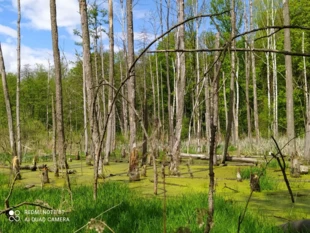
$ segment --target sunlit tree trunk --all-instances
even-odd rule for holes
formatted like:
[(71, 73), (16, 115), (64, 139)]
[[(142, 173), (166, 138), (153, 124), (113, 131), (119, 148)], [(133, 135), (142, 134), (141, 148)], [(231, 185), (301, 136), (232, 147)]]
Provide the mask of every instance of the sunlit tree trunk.
[[(291, 140), (289, 144), (289, 152), (290, 156), (295, 156), (296, 152), (296, 141), (291, 139), (295, 138), (294, 116), (293, 90), (293, 80), (292, 63), (292, 59), (290, 55), (285, 55), (286, 83), (286, 107), (287, 129), (287, 133), (288, 141)], [(289, 5), (289, 0), (283, 0), (283, 10), (284, 26), (289, 26), (290, 24)], [(290, 30), (291, 29), (288, 28), (284, 29), (284, 47), (285, 51), (291, 51), (291, 47)]]
[[(276, 53), (271, 53), (272, 63), (272, 67), (273, 91), (273, 131), (274, 137), (277, 137), (278, 135), (278, 90), (277, 71), (277, 57)], [(271, 15), (272, 26), (276, 25), (275, 24), (275, 17), (274, 0), (272, 0), (271, 6), (272, 12), (271, 10), (272, 16)], [(272, 49), (275, 50), (277, 49), (276, 44), (276, 34), (274, 33), (274, 29), (271, 29), (271, 33), (273, 33), (272, 38), (271, 36), (272, 42)]]
[(59, 177), (59, 170), (57, 154), (57, 150), (56, 145), (57, 147), (56, 138), (56, 114), (54, 104), (54, 99), (53, 94), (51, 99), (52, 103), (52, 122), (53, 138), (53, 142), (52, 153), (53, 157), (54, 171), (54, 175), (55, 177)]
[[(223, 152), (222, 163), (223, 164), (225, 164), (230, 139), (232, 131), (232, 126), (234, 118), (233, 113), (234, 100), (235, 96), (235, 71), (235, 51), (234, 51), (236, 44), (235, 40), (234, 39), (231, 43), (231, 68), (230, 89), (229, 106), (228, 121), (226, 130), (225, 143)], [(235, 1), (231, 0), (231, 23), (232, 27), (231, 32), (231, 38), (235, 37), (236, 31), (236, 24), (235, 5)]]
[(3, 90), (5, 101), (7, 115), (8, 125), (9, 135), (11, 151), (13, 157), (16, 156), (17, 156), (16, 147), (15, 135), (13, 127), (13, 120), (11, 106), (10, 98), (9, 93), (6, 76), (5, 67), (2, 51), (1, 44), (0, 45), (0, 69), (2, 78), (2, 82)]
[[(183, 117), (184, 108), (185, 78), (185, 54), (181, 52), (177, 52), (176, 67), (176, 107), (176, 114), (175, 135), (175, 139), (174, 144), (172, 150), (172, 157), (173, 161), (171, 164), (170, 170), (172, 171), (172, 174), (176, 174), (178, 171), (178, 161), (180, 156), (181, 136)], [(185, 31), (185, 27), (182, 23), (182, 25), (178, 27), (177, 31), (176, 44), (176, 48), (181, 50), (185, 48), (184, 42)], [(178, 3), (178, 23), (184, 21), (184, 0), (178, 0), (177, 5)]]
[[(113, 97), (114, 97), (113, 92), (114, 94), (113, 88), (109, 87), (108, 111), (110, 111), (111, 107), (112, 107), (112, 111), (110, 116), (108, 120), (107, 133), (105, 149), (105, 164), (109, 164), (109, 158), (111, 151), (112, 148), (113, 124), (115, 116), (115, 105), (112, 106)], [(114, 39), (113, 18), (113, 1), (109, 0), (109, 52), (109, 84), (113, 86), (114, 86)]]
[(131, 69), (129, 73), (130, 77), (130, 78), (127, 83), (128, 91), (128, 100), (130, 103), (131, 107), (129, 107), (129, 120), (130, 136), (129, 140), (130, 150), (131, 151), (133, 152), (136, 146), (136, 118), (134, 110), (132, 107), (135, 107), (135, 71), (134, 67), (131, 67), (134, 61), (134, 36), (133, 25), (132, 4), (132, 0), (126, 0), (127, 14), (127, 33), (128, 55), (128, 69), (132, 68)]
[[(173, 121), (174, 117), (173, 110), (173, 104), (171, 98), (171, 92), (170, 77), (169, 66), (170, 68), (169, 62), (169, 58), (168, 53), (165, 53), (166, 67), (166, 72), (167, 90), (167, 94), (168, 118), (168, 134), (169, 148), (173, 148), (174, 142), (174, 131), (173, 133), (174, 126)], [(168, 30), (170, 26), (169, 26), (170, 6), (170, 0), (167, 0), (167, 6), (166, 25), (166, 30)], [(169, 37), (167, 38), (166, 49), (170, 48), (169, 47)], [(170, 149), (170, 152), (172, 152), (172, 149)]]
[[(246, 87), (245, 91), (246, 99), (247, 119), (247, 131), (248, 137), (251, 143), (252, 137), (252, 131), (251, 116), (251, 112), (249, 92), (249, 88), (250, 72), (250, 54), (249, 52), (245, 52), (244, 57), (245, 55), (245, 77)], [(249, 30), (248, 29), (248, 23), (247, 6), (245, 1), (244, 4), (244, 9), (245, 27), (245, 31)], [(245, 38), (245, 48), (249, 49), (249, 43), (248, 36), (246, 33)]]
[(56, 0), (50, 0), (51, 25), (53, 45), (54, 64), (55, 70), (55, 81), (56, 99), (55, 97), (56, 102), (55, 106), (56, 114), (56, 121), (57, 149), (57, 153), (59, 157), (60, 168), (65, 168), (66, 166), (65, 155), (66, 157), (65, 142), (64, 126), (63, 117), (63, 107), (62, 88), (62, 84), (60, 56), (58, 44), (58, 31), (56, 19)]
[[(212, 85), (210, 105), (210, 127), (211, 131), (210, 132), (209, 157), (209, 180), (208, 203), (208, 214), (204, 231), (204, 233), (209, 233), (211, 230), (213, 225), (214, 205), (214, 199), (215, 179), (214, 174), (213, 165), (217, 163), (216, 160), (217, 134), (218, 130), (219, 110), (219, 80), (221, 64), (220, 61), (217, 61), (214, 68), (214, 76), (212, 81)], [(220, 36), (217, 32), (216, 39), (216, 48), (219, 48), (219, 42)], [(218, 60), (217, 59), (219, 55), (216, 51), (214, 60)]]
[(87, 5), (86, 0), (80, 0), (79, 3), (80, 7), (81, 21), (82, 29), (83, 51), (83, 64), (85, 72), (86, 87), (87, 99), (88, 115), (90, 127), (92, 144), (94, 156), (94, 177), (93, 196), (95, 201), (97, 198), (98, 178), (98, 174), (99, 156), (101, 152), (99, 132), (97, 114), (95, 110), (96, 109), (95, 96), (95, 91), (93, 87), (92, 70), (91, 63), (90, 42), (88, 25), (87, 10)]
[(20, 88), (21, 68), (21, 57), (20, 59), (21, 50), (20, 46), (21, 42), (20, 28), (21, 14), (20, 0), (18, 0), (17, 3), (18, 12), (17, 29), (17, 77), (16, 96), (16, 144), (17, 154), (20, 164), (22, 163), (21, 141), (21, 136), (20, 117)]
[[(84, 66), (83, 64), (83, 114), (84, 132), (84, 150), (85, 156), (88, 156), (88, 128), (87, 111), (87, 104), (86, 83), (86, 79)], [(84, 60), (83, 63), (84, 64)]]
[[(308, 87), (306, 65), (306, 59), (307, 58), (303, 57), (303, 64), (304, 82), (305, 101), (306, 103), (306, 120), (305, 135), (304, 154), (304, 159), (307, 160), (308, 164), (310, 161), (310, 105), (309, 107), (310, 102), (309, 98)], [(302, 51), (304, 54), (304, 31), (302, 34)]]
[[(253, 95), (254, 113), (254, 125), (255, 131), (256, 143), (258, 143), (260, 136), (259, 124), (258, 109), (257, 93), (256, 74), (256, 69), (255, 54), (253, 51), (251, 54), (252, 76), (253, 86)], [(250, 30), (253, 30), (253, 21), (252, 4), (252, 0), (250, 2)], [(254, 39), (252, 35), (251, 40), (251, 48), (254, 48)]]
[(67, 186), (70, 192), (71, 198), (72, 198), (71, 188), (69, 176), (67, 172), (68, 164), (67, 166), (66, 156), (65, 135), (64, 131), (63, 110), (62, 80), (61, 67), (59, 48), (58, 43), (58, 32), (57, 21), (56, 4), (56, 0), (50, 0), (50, 10), (51, 22), (52, 42), (54, 62), (55, 72), (55, 80), (56, 102), (55, 106), (56, 114), (56, 132), (57, 144), (56, 146), (59, 158), (58, 162), (61, 169), (65, 169), (65, 174)]

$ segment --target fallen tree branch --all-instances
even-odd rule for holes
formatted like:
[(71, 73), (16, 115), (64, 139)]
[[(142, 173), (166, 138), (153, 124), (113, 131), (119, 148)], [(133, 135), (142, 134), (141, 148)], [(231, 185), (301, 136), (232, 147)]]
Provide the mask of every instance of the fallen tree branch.
[(43, 204), (38, 202), (23, 202), (16, 205), (10, 207), (9, 200), (13, 192), (14, 186), (18, 176), (18, 173), (17, 173), (13, 180), (10, 188), (9, 193), (6, 199), (5, 200), (5, 209), (0, 211), (0, 215), (5, 214), (8, 216), (9, 211), (25, 205), (31, 206), (35, 206), (40, 207), (45, 209), (54, 210), (48, 204), (43, 202)]
[[(122, 204), (122, 202), (106, 210), (94, 218), (92, 219), (97, 219), (98, 218), (105, 213), (117, 207)], [(76, 233), (80, 231), (87, 226), (88, 226), (88, 223), (86, 224), (77, 230), (73, 232)], [(111, 230), (110, 227), (109, 229)]]
[[(242, 157), (228, 156), (226, 160), (228, 161), (237, 162), (252, 163), (257, 164), (258, 162), (258, 160), (256, 159), (246, 157)], [(194, 154), (184, 153), (180, 153), (180, 157), (184, 157), (186, 158), (190, 157), (191, 158), (195, 158), (203, 160), (209, 160), (209, 156), (208, 156), (205, 154)], [(222, 155), (216, 155), (218, 161), (222, 159)]]

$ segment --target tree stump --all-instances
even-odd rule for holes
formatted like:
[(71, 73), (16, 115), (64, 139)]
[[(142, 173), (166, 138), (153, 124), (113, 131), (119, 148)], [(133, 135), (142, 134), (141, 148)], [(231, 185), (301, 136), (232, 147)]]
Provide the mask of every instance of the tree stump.
[(140, 174), (138, 168), (136, 168), (135, 171), (129, 172), (129, 180), (130, 182), (135, 181), (140, 181)]
[(292, 160), (291, 163), (291, 168), (290, 173), (291, 177), (297, 178), (300, 177), (300, 164), (298, 156), (294, 156), (290, 159)]
[(139, 167), (138, 152), (136, 148), (134, 147), (130, 155), (129, 162), (129, 181), (139, 181), (140, 179)]
[(259, 177), (255, 174), (251, 174), (250, 177), (250, 186), (252, 191), (255, 191), (260, 192), (260, 190)]
[(79, 150), (76, 156), (76, 160), (80, 160), (80, 157)]
[(12, 169), (14, 176), (17, 176), (17, 179), (20, 180), (21, 180), (20, 169), (20, 165), (19, 160), (17, 156), (14, 156), (12, 160)]
[(42, 175), (41, 179), (42, 177), (42, 182), (43, 184), (51, 182), (49, 180), (48, 173), (48, 169), (47, 165), (43, 165), (43, 168), (41, 170), (42, 172), (41, 177)]
[(94, 165), (92, 163), (92, 157), (89, 155), (87, 155), (86, 158), (86, 165), (90, 166)]
[(148, 176), (147, 175), (147, 166), (145, 165), (143, 165), (142, 168), (141, 176), (144, 177)]

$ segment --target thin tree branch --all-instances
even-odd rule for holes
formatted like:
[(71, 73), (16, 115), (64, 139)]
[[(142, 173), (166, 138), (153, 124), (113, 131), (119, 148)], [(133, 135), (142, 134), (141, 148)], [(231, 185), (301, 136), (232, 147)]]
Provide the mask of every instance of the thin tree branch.
[[(100, 216), (117, 207), (122, 204), (122, 202), (106, 210), (94, 218), (95, 219), (99, 218)], [(86, 224), (77, 230), (73, 232), (76, 233), (80, 231), (88, 225), (88, 223)], [(108, 228), (111, 230), (113, 229)]]
[[(310, 53), (305, 53), (291, 52), (283, 50), (275, 50), (271, 49), (255, 48), (251, 49), (251, 48), (248, 49), (244, 48), (234, 48), (234, 51), (245, 52), (268, 52), (281, 54), (295, 56), (301, 56), (310, 57)], [(226, 50), (228, 48), (219, 48), (217, 49), (176, 49), (158, 50), (154, 50), (146, 52), (148, 53), (166, 53), (185, 52), (189, 53), (194, 52), (213, 52)]]
[(275, 158), (276, 158), (277, 161), (281, 169), (283, 176), (285, 182), (288, 189), (289, 193), (291, 197), (292, 203), (296, 202), (294, 201), (294, 197), (288, 180), (285, 172), (285, 164), (284, 157), (280, 148), (279, 147), (278, 143), (277, 142), (273, 136), (271, 136), (272, 140), (273, 140), (282, 159), (282, 164), (280, 161), (279, 157), (273, 154), (274, 153), (269, 153)]

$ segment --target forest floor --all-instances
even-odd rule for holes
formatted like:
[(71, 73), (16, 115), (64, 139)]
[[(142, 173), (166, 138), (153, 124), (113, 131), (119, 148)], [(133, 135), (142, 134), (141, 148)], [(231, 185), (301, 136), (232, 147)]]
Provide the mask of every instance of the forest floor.
[[(310, 209), (308, 208), (310, 200), (310, 174), (303, 175), (299, 178), (290, 178), (288, 173), (290, 183), (296, 203), (292, 203), (280, 169), (276, 168), (267, 168), (265, 176), (270, 184), (266, 191), (263, 187), (261, 192), (254, 192), (249, 203), (249, 211), (254, 211), (260, 216), (268, 217), (268, 219), (276, 225), (292, 220), (310, 218)], [(204, 192), (207, 196), (209, 182), (208, 175), (208, 161), (197, 160), (191, 167), (193, 178), (191, 178), (186, 165), (182, 163), (180, 166), (181, 177), (166, 176), (166, 185), (167, 197), (171, 196), (184, 195), (195, 192)], [(233, 163), (228, 163), (228, 166), (218, 166), (214, 168), (216, 180), (216, 195), (223, 197), (227, 200), (245, 206), (251, 193), (249, 180), (245, 179), (241, 182), (237, 182), (236, 175), (238, 166)], [(128, 162), (111, 162), (104, 170), (105, 175), (110, 177), (104, 179), (100, 179), (100, 182), (115, 181), (124, 183), (128, 183), (129, 187), (148, 197), (154, 196), (153, 191), (153, 168), (149, 166), (147, 169), (147, 176), (136, 182), (129, 182), (127, 174)], [(87, 185), (92, 185), (93, 175), (93, 167), (85, 165), (85, 160), (74, 160), (68, 163), (71, 170), (75, 170), (76, 174), (70, 174), (70, 178), (72, 186)], [(25, 185), (34, 184), (36, 188), (41, 189), (41, 184), (40, 171), (21, 170), (22, 180), (16, 181), (16, 186), (24, 187)], [(63, 175), (58, 178), (54, 177), (53, 173), (49, 173), (50, 183), (42, 187), (64, 187), (65, 183)], [(163, 187), (161, 175), (159, 175), (158, 193), (159, 197), (163, 195)], [(0, 173), (10, 174), (10, 170), (4, 166), (0, 166)], [(250, 170), (256, 167), (248, 166), (240, 166), (240, 170)], [(52, 162), (43, 162), (50, 167), (52, 167)]]

